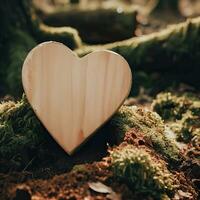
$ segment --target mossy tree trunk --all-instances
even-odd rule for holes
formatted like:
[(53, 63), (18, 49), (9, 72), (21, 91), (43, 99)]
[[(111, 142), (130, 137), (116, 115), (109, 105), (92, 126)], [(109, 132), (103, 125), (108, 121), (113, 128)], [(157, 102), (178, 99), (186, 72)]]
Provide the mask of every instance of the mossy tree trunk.
[(82, 39), (85, 43), (96, 44), (100, 44), (113, 42), (118, 41), (125, 39), (130, 38), (134, 35), (134, 31), (136, 28), (137, 23), (136, 17), (137, 13), (135, 9), (127, 9), (120, 13), (118, 12), (116, 8), (112, 8), (108, 9), (102, 8), (95, 9), (91, 8), (84, 9), (75, 7), (77, 8), (72, 8), (54, 12), (50, 14), (40, 13), (42, 19), (44, 23), (50, 26), (58, 27), (69, 26), (74, 28), (78, 30)]
[(11, 94), (15, 96), (18, 96), (22, 94), (21, 76), (21, 68), (24, 60), (27, 54), (36, 44), (49, 40), (54, 40), (66, 44), (68, 47), (73, 49), (81, 45), (81, 41), (76, 30), (69, 27), (55, 28), (54, 27), (42, 26), (40, 20), (34, 15), (34, 11), (30, 0), (6, 0), (0, 7), (0, 12), (1, 16), (0, 25), (1, 29), (0, 34), (0, 96), (7, 94)]
[(25, 30), (23, 31), (30, 32), (31, 29), (30, 26), (29, 10), (28, 12), (27, 6), (29, 6), (30, 2), (29, 0), (6, 0), (8, 1), (4, 1), (0, 7), (1, 18), (0, 23), (1, 30), (0, 33), (0, 80), (0, 84), (2, 88), (0, 86), (0, 93), (3, 93), (4, 88), (3, 87), (5, 80), (6, 69), (9, 64), (9, 48), (11, 44), (11, 40), (12, 36), (16, 29)]
[(199, 40), (200, 32), (200, 18), (198, 17), (179, 24), (174, 25), (167, 28), (159, 32), (154, 33), (140, 37), (136, 37), (126, 40), (105, 45), (94, 45), (86, 46), (81, 48), (76, 51), (79, 56), (85, 55), (95, 50), (99, 50), (106, 49), (114, 51), (120, 54), (127, 60), (133, 71), (145, 71), (149, 73), (152, 72), (159, 72), (163, 74), (166, 73), (176, 74), (179, 81), (182, 81), (191, 84), (196, 87), (200, 89), (199, 83), (200, 63), (199, 59), (200, 51), (200, 38)]

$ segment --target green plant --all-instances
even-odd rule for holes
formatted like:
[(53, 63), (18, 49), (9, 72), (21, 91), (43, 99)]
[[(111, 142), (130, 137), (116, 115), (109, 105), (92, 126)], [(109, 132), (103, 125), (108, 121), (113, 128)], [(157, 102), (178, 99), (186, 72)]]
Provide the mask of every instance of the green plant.
[(175, 189), (174, 180), (173, 174), (169, 172), (167, 168), (165, 163), (160, 161), (152, 156), (149, 152), (143, 149), (139, 149), (130, 145), (128, 145), (122, 148), (116, 148), (110, 152), (112, 170), (115, 176), (121, 180), (127, 183), (131, 189), (135, 193), (146, 195), (153, 197), (160, 200), (161, 195), (165, 194), (165, 193), (169, 195)]

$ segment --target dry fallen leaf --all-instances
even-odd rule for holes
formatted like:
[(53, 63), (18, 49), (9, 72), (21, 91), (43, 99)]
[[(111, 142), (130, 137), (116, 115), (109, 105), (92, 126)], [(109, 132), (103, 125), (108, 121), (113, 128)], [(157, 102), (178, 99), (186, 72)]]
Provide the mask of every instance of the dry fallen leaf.
[(109, 187), (100, 182), (89, 182), (88, 184), (90, 189), (91, 189), (96, 192), (101, 193), (113, 193), (113, 192), (112, 188)]
[(89, 182), (88, 184), (90, 189), (96, 192), (101, 193), (107, 194), (107, 199), (114, 200), (121, 200), (121, 195), (114, 192), (111, 187), (109, 187), (104, 184), (100, 182)]

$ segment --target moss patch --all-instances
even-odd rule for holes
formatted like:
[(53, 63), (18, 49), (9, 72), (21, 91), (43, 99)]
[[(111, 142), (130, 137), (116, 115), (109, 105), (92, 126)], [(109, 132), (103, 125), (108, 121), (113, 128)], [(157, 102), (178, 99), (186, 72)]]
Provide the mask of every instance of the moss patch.
[(136, 107), (137, 106), (123, 106), (114, 117), (113, 116), (112, 122), (117, 129), (117, 137), (118, 137), (120, 141), (122, 141), (124, 137), (126, 132), (133, 128), (137, 128), (142, 132), (143, 132), (146, 137), (152, 144), (154, 149), (159, 153), (168, 159), (169, 162), (178, 162), (181, 160), (180, 155), (180, 151), (176, 144), (175, 145), (174, 141), (169, 138), (165, 135), (165, 126), (162, 120), (159, 115), (151, 111)]
[(110, 155), (111, 157), (111, 164), (114, 175), (120, 179), (125, 181), (131, 188), (131, 190), (138, 194), (137, 195), (152, 197), (156, 199), (161, 199), (162, 195), (166, 194), (170, 194), (176, 187), (174, 181), (174, 177), (168, 170), (165, 164), (152, 156), (149, 152), (143, 149), (139, 149), (130, 145), (126, 145), (128, 146), (112, 150)]

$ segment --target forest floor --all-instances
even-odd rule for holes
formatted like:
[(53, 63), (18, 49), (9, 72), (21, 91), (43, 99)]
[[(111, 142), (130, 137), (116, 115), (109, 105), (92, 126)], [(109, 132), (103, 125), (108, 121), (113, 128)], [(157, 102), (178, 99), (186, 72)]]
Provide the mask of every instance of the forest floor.
[[(134, 135), (137, 129), (130, 137), (128, 133), (122, 143), (119, 143), (117, 138), (113, 137), (113, 130), (108, 123), (103, 128), (96, 133), (80, 150), (70, 157), (54, 142), (52, 138), (48, 138), (49, 146), (52, 150), (44, 149), (44, 152), (40, 152), (41, 160), (33, 156), (23, 167), (13, 171), (12, 163), (7, 162), (7, 160), (0, 159), (0, 199), (27, 200), (43, 200), (47, 199), (54, 200), (56, 199), (61, 200), (73, 199), (96, 200), (106, 199), (110, 200), (149, 199), (173, 199), (177, 200), (182, 199), (197, 199), (200, 185), (199, 172), (200, 167), (199, 156), (199, 142), (194, 152), (198, 155), (188, 154), (188, 148), (192, 149), (195, 146), (190, 147), (193, 141), (187, 142), (177, 142), (185, 147), (180, 148), (185, 160), (180, 164), (170, 164), (163, 153), (157, 153), (152, 145), (152, 141), (148, 140), (142, 133)], [(173, 175), (179, 182), (179, 188), (175, 190), (175, 194), (167, 193), (163, 192), (163, 197), (142, 196), (144, 193), (139, 194), (131, 189), (130, 185), (123, 180), (114, 176), (114, 172), (111, 170), (112, 164), (109, 151), (116, 148), (123, 149), (123, 145), (126, 146), (131, 140), (135, 147), (142, 146), (143, 151), (150, 153), (153, 159), (159, 160)], [(171, 12), (167, 10), (165, 14), (159, 13), (148, 18), (142, 16), (138, 16), (138, 26), (134, 33), (137, 37), (161, 30), (171, 24), (177, 23), (185, 20), (185, 17), (168, 14)], [(130, 106), (136, 106), (144, 110), (150, 110), (151, 114), (153, 112), (152, 107), (154, 100), (158, 101), (156, 96), (158, 93), (157, 91), (153, 92), (153, 97), (148, 91), (141, 87), (137, 96), (129, 98), (125, 101), (125, 105)], [(168, 90), (184, 96), (186, 94), (194, 94), (196, 99), (200, 100), (200, 93), (192, 86), (180, 83), (178, 87), (171, 88)], [(14, 100), (13, 96), (7, 95), (1, 99), (4, 101)], [(169, 107), (166, 106), (166, 111), (172, 112), (170, 103)], [(164, 120), (165, 114), (159, 113)], [(173, 123), (180, 119), (172, 119)], [(146, 126), (144, 120), (141, 124)], [(165, 124), (172, 124), (166, 121)], [(24, 154), (25, 160), (27, 155)]]
[[(136, 195), (134, 191), (123, 181), (114, 177), (112, 172), (110, 169), (111, 165), (109, 153), (109, 149), (115, 148), (119, 143), (112, 134), (113, 130), (106, 136), (104, 135), (112, 129), (106, 127), (106, 126), (96, 134), (77, 152), (71, 157), (67, 156), (63, 150), (55, 143), (51, 146), (54, 148), (53, 152), (58, 155), (57, 159), (52, 161), (50, 156), (49, 162), (47, 157), (41, 163), (34, 163), (34, 158), (25, 166), (23, 170), (13, 172), (11, 168), (9, 172), (5, 173), (0, 173), (0, 194), (2, 191), (2, 199), (28, 200), (29, 199), (35, 200), (52, 199), (64, 200), (73, 199), (80, 199), (89, 200), (98, 199), (119, 200), (124, 199), (128, 200), (141, 198), (144, 199), (152, 199), (152, 197)], [(192, 154), (188, 156), (184, 153), (185, 161), (183, 162), (180, 171), (180, 163), (172, 167), (171, 171), (175, 174), (179, 182), (181, 188), (172, 199), (197, 199), (197, 193), (199, 186), (199, 175), (200, 164), (198, 157), (198, 150), (194, 160)], [(126, 100), (125, 105), (130, 106), (137, 106), (138, 108), (151, 110), (153, 98), (147, 95), (143, 94), (136, 97), (133, 97)], [(123, 142), (117, 147), (123, 149), (125, 144), (134, 141), (132, 145), (135, 145), (135, 141), (144, 148), (148, 151), (149, 141), (143, 136), (133, 130), (133, 135), (127, 134)], [(190, 92), (194, 94), (194, 90), (182, 84), (179, 88), (176, 88), (176, 93), (184, 94)], [(190, 149), (191, 151), (191, 143), (177, 142), (182, 145), (181, 151), (186, 152)], [(150, 153), (159, 160), (160, 157), (154, 150)], [(196, 90), (195, 95), (200, 100), (200, 94)], [(7, 165), (2, 162), (3, 167)], [(170, 169), (171, 164), (168, 164)]]

